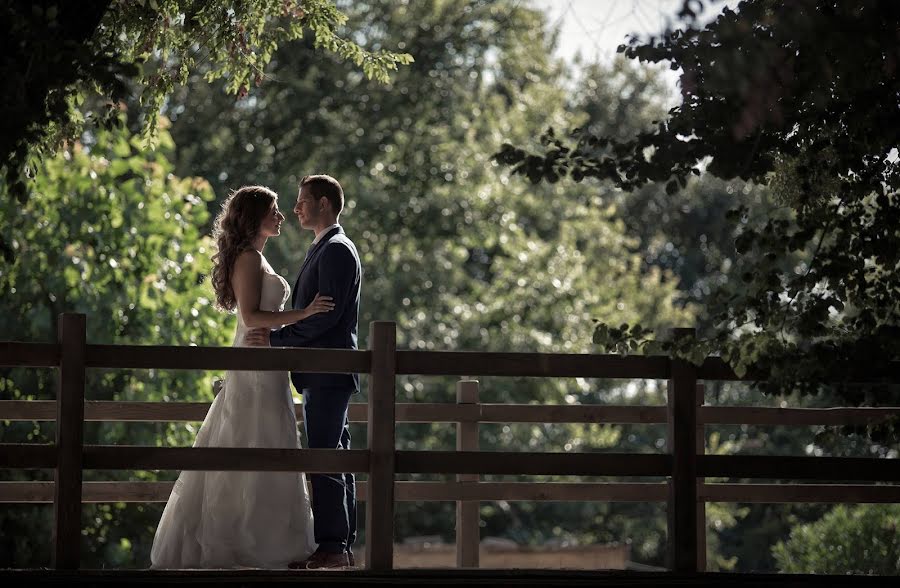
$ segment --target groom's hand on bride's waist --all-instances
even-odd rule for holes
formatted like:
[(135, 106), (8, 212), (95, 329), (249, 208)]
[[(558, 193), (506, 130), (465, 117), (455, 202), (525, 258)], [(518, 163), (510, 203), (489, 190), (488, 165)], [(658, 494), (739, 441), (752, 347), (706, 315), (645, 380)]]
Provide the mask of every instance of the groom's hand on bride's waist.
[(254, 328), (248, 330), (245, 336), (244, 340), (247, 345), (251, 346), (270, 347), (270, 329), (266, 328)]

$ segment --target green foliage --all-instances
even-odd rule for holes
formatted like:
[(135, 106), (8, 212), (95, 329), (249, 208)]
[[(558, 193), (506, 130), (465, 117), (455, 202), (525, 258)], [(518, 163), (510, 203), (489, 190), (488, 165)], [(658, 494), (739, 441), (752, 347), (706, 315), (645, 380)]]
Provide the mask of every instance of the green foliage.
[(849, 506), (839, 505), (817, 522), (794, 527), (787, 542), (779, 542), (772, 550), (781, 571), (791, 573), (900, 575), (900, 504)]
[[(510, 141), (497, 152), (496, 160), (534, 181), (556, 182), (560, 177), (604, 179), (627, 191), (658, 182), (672, 198), (690, 185), (689, 178), (704, 171), (723, 179), (742, 179), (768, 185), (781, 210), (747, 208), (741, 200), (731, 217), (738, 227), (735, 245), (740, 256), (732, 274), (741, 277), (713, 290), (707, 301), (711, 327), (699, 341), (702, 349), (719, 351), (741, 374), (752, 366), (767, 374), (767, 390), (813, 392), (833, 382), (846, 403), (887, 402), (895, 395), (883, 387), (864, 391), (847, 385), (854, 377), (884, 374), (885, 363), (898, 360), (900, 265), (900, 166), (896, 157), (898, 116), (895, 99), (900, 86), (894, 67), (900, 57), (895, 38), (900, 9), (895, 2), (834, 3), (821, 0), (745, 0), (734, 10), (727, 8), (703, 29), (694, 26), (690, 1), (685, 3), (688, 27), (619, 48), (629, 57), (656, 63), (666, 60), (681, 70), (682, 101), (650, 130), (624, 138), (609, 131), (578, 127), (563, 136), (547, 130), (541, 148), (517, 147)], [(862, 43), (853, 31), (868, 31)]]
[[(0, 307), (0, 339), (35, 341), (55, 340), (56, 318), (61, 312), (79, 312), (87, 314), (87, 339), (92, 343), (191, 345), (228, 345), (234, 322), (213, 308), (211, 288), (202, 280), (210, 270), (211, 239), (198, 231), (208, 216), (206, 205), (214, 196), (203, 179), (175, 177), (168, 159), (173, 141), (161, 123), (160, 150), (145, 152), (140, 139), (121, 130), (97, 132), (88, 143), (76, 143), (44, 163), (33, 184), (38, 196), (21, 205), (5, 199), (0, 204), (0, 226), (17, 254), (14, 262), (0, 269), (0, 288), (4, 293)], [(85, 566), (146, 562), (151, 536), (136, 534), (133, 528), (153, 529), (160, 514), (155, 506), (113, 504), (84, 507)], [(86, 385), (88, 399), (158, 401), (211, 399), (211, 374), (187, 371), (136, 371), (88, 370)], [(85, 428), (85, 443), (190, 445), (193, 434), (185, 426), (89, 423)], [(5, 399), (54, 399), (56, 375), (50, 370), (5, 369), (0, 374), (0, 396)], [(0, 518), (4, 538), (33, 536), (40, 527), (49, 538), (49, 514), (40, 507), (5, 507)], [(37, 566), (49, 564), (49, 542), (18, 541), (3, 551), (2, 565)], [(53, 442), (53, 423), (3, 422), (0, 426), (1, 442)], [(128, 479), (128, 473), (87, 471), (86, 479)], [(33, 479), (47, 476), (42, 472), (4, 472), (5, 479)], [(156, 480), (156, 474), (135, 472), (132, 479)]]
[[(28, 199), (30, 190), (24, 181), (37, 173), (40, 157), (53, 154), (64, 142), (78, 139), (82, 131), (114, 126), (121, 106), (133, 86), (141, 89), (140, 107), (144, 115), (143, 136), (152, 144), (156, 139), (158, 114), (168, 95), (203, 63), (207, 80), (226, 79), (225, 90), (242, 98), (264, 81), (263, 71), (279, 45), (312, 33), (315, 48), (351, 62), (369, 78), (384, 83), (399, 64), (411, 63), (411, 56), (384, 50), (368, 51), (339, 32), (347, 18), (330, 0), (253, 0), (229, 1), (145, 0), (98, 0), (58, 3), (52, 0), (30, 3), (3, 1), (4, 60), (0, 73), (5, 85), (1, 93), (4, 115), (0, 144), (0, 170), (5, 170), (5, 192), (22, 203)], [(0, 249), (9, 263), (14, 252), (7, 240), (0, 240)]]

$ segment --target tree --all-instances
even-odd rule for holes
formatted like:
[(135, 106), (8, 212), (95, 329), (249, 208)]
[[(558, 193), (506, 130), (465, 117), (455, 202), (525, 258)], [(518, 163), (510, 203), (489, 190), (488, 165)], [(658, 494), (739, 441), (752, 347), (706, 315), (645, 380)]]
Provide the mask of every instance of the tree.
[[(861, 387), (846, 385), (859, 375), (885, 374), (884, 366), (900, 356), (898, 297), (900, 252), (900, 168), (896, 154), (900, 116), (896, 106), (900, 52), (895, 41), (900, 5), (886, 1), (849, 3), (820, 0), (745, 0), (734, 10), (727, 8), (704, 29), (692, 24), (694, 2), (685, 2), (686, 27), (619, 48), (629, 57), (652, 62), (670, 61), (673, 68), (681, 68), (682, 101), (649, 131), (626, 140), (577, 129), (563, 139), (548, 130), (541, 150), (505, 145), (496, 158), (533, 181), (598, 178), (630, 191), (651, 182), (663, 182), (671, 195), (688, 186), (690, 175), (706, 172), (722, 179), (738, 178), (769, 186), (781, 209), (758, 214), (751, 206), (738, 206), (729, 217), (741, 228), (735, 244), (741, 258), (737, 273), (743, 280), (718, 289), (708, 298), (715, 329), (699, 342), (689, 342), (695, 358), (716, 350), (741, 374), (753, 365), (768, 375), (767, 390), (812, 392), (833, 381), (846, 403), (889, 401), (897, 392), (885, 386)], [(876, 431), (876, 439), (897, 440), (899, 421)]]
[(900, 504), (872, 504), (851, 506), (839, 505), (817, 522), (796, 527), (792, 530), (788, 541), (778, 543), (772, 550), (781, 571), (791, 573), (890, 575), (900, 575)]
[[(0, 223), (17, 253), (14, 263), (0, 268), (0, 289), (5, 293), (0, 304), (0, 339), (36, 341), (55, 339), (57, 315), (62, 312), (87, 313), (87, 340), (92, 343), (179, 345), (228, 345), (234, 327), (232, 317), (213, 309), (213, 291), (204, 278), (211, 270), (212, 240), (197, 229), (208, 219), (206, 204), (213, 196), (206, 180), (175, 177), (168, 159), (173, 145), (163, 122), (156, 152), (144, 151), (141, 139), (122, 130), (98, 131), (88, 143), (74, 143), (53, 158), (45, 160), (34, 182), (36, 197), (21, 205), (6, 199), (0, 201)], [(82, 518), (84, 564), (90, 567), (147, 565), (151, 538), (162, 507), (118, 504), (85, 505)], [(87, 370), (86, 391), (89, 400), (211, 400), (212, 373), (193, 371)], [(49, 565), (51, 510), (47, 506), (5, 506), (0, 513), (3, 542), (1, 566), (36, 567)], [(85, 443), (190, 445), (192, 430), (171, 424), (88, 423), (85, 428)], [(54, 399), (56, 378), (51, 370), (5, 369), (0, 372), (0, 395), (6, 399)], [(55, 423), (8, 422), (0, 426), (0, 441), (52, 443)], [(85, 479), (156, 480), (158, 475), (148, 472), (88, 472)], [(5, 479), (47, 479), (47, 472), (5, 472)]]
[[(6, 58), (0, 68), (4, 115), (0, 135), (0, 171), (5, 171), (5, 191), (20, 202), (26, 202), (30, 193), (25, 181), (36, 174), (41, 156), (54, 153), (64, 142), (77, 139), (84, 130), (108, 127), (117, 121), (120, 104), (134, 87), (140, 88), (145, 138), (154, 139), (157, 116), (166, 98), (178, 84), (183, 84), (191, 71), (203, 64), (207, 81), (226, 79), (225, 90), (243, 98), (252, 86), (263, 83), (263, 69), (281, 43), (303, 37), (305, 30), (313, 33), (316, 48), (353, 62), (368, 77), (384, 82), (398, 64), (410, 63), (410, 56), (385, 50), (367, 51), (336, 31), (347, 21), (331, 0), (188, 1), (184, 0), (93, 0), (77, 3), (48, 0), (32, 3), (4, 0), (3, 48)], [(0, 239), (0, 248), (8, 263), (14, 253), (7, 240)]]

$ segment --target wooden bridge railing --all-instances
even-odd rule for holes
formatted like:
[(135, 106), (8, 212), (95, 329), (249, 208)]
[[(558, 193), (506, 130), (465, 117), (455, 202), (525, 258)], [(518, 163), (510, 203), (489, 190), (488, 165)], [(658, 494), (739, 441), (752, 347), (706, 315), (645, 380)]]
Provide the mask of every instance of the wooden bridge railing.
[[(247, 470), (368, 473), (368, 481), (360, 484), (359, 498), (366, 501), (366, 561), (369, 569), (388, 570), (393, 567), (393, 541), (371, 541), (371, 537), (393, 538), (394, 500), (448, 500), (457, 502), (457, 561), (461, 567), (478, 566), (478, 501), (493, 500), (667, 501), (669, 568), (678, 571), (705, 571), (705, 502), (900, 502), (900, 485), (870, 483), (900, 481), (899, 459), (705, 455), (703, 427), (710, 424), (825, 425), (872, 423), (899, 413), (900, 408), (819, 409), (703, 406), (702, 380), (740, 380), (719, 358), (708, 358), (701, 367), (664, 357), (563, 354), (397, 351), (394, 323), (372, 322), (368, 350), (280, 349), (120, 346), (86, 344), (85, 315), (61, 314), (57, 344), (0, 342), (0, 366), (59, 368), (57, 401), (0, 401), (0, 420), (57, 420), (56, 444), (0, 444), (0, 468), (54, 468), (55, 482), (0, 482), (0, 502), (54, 502), (54, 566), (62, 570), (79, 568), (80, 509), (83, 502), (128, 501), (166, 501), (172, 485), (166, 482), (82, 482), (83, 469), (136, 470)], [(205, 416), (209, 403), (84, 402), (86, 368), (119, 368), (279, 370), (369, 373), (368, 404), (351, 404), (350, 420), (368, 423), (368, 449), (356, 450), (153, 447), (83, 445), (84, 421), (200, 421)], [(395, 378), (402, 374), (663, 379), (669, 382), (668, 406), (514, 405), (479, 403), (477, 382), (465, 379), (458, 384), (458, 404), (395, 404)], [(478, 452), (478, 423), (668, 423), (669, 443), (666, 454)], [(457, 422), (457, 451), (411, 451), (395, 449), (395, 422)], [(667, 482), (540, 483), (478, 481), (481, 474), (666, 477)], [(765, 484), (705, 483), (705, 478), (732, 478), (870, 482), (866, 484)], [(458, 474), (455, 482), (396, 482), (397, 473)], [(894, 364), (886, 368), (895, 382), (900, 371)]]

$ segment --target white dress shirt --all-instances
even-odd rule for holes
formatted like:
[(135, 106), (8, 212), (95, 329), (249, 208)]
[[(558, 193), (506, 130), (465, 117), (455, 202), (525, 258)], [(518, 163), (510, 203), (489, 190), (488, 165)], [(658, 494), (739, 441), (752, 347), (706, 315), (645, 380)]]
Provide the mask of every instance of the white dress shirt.
[(316, 234), (315, 238), (312, 243), (313, 246), (317, 244), (323, 237), (325, 235), (330, 231), (335, 228), (341, 226), (337, 223), (335, 223), (320, 232)]

